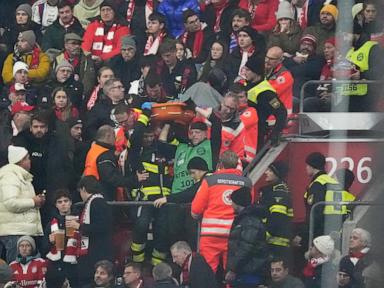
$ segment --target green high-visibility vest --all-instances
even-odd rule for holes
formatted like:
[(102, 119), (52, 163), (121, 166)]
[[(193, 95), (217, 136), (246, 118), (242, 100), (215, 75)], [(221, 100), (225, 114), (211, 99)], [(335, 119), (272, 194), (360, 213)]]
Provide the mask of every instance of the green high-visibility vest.
[(212, 170), (212, 157), (211, 144), (210, 140), (206, 139), (196, 146), (192, 146), (188, 144), (182, 143), (179, 144), (176, 151), (174, 166), (174, 177), (172, 187), (172, 193), (178, 193), (192, 186), (194, 183), (188, 172), (187, 166), (190, 160), (195, 157), (199, 157), (205, 160), (207, 164), (209, 170)]

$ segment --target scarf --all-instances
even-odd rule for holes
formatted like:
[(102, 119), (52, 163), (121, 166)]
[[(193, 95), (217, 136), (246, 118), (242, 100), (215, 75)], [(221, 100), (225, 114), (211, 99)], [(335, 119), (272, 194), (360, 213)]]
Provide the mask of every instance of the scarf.
[(80, 62), (79, 57), (80, 56), (76, 56), (72, 58), (67, 51), (64, 51), (63, 55), (65, 60), (66, 60), (72, 65), (75, 70), (76, 68)]
[(310, 278), (315, 276), (315, 268), (329, 261), (329, 256), (325, 256), (325, 257), (316, 258), (312, 258), (309, 260), (304, 268), (303, 273), (304, 276)]
[(59, 22), (62, 27), (66, 30), (66, 33), (68, 33), (67, 29), (73, 25), (75, 21), (75, 20), (74, 16), (69, 24), (64, 24), (59, 17)]
[(180, 281), (181, 285), (185, 286), (190, 285), (190, 270), (192, 259), (195, 255), (195, 253), (190, 253), (186, 258), (181, 268), (182, 270), (181, 274), (180, 275)]
[(298, 15), (297, 20), (300, 26), (303, 30), (307, 27), (307, 17), (308, 1), (306, 1), (303, 6), (303, 7), (298, 9)]
[(240, 49), (240, 53), (242, 57), (241, 62), (239, 68), (238, 74), (241, 78), (245, 79), (245, 74), (244, 69), (243, 69), (248, 60), (248, 58), (252, 56), (255, 50), (255, 48), (253, 45), (246, 51), (242, 51), (244, 50)]
[(115, 35), (115, 33), (118, 27), (116, 23), (113, 24), (110, 28), (107, 34), (105, 36), (105, 26), (104, 22), (100, 21), (98, 26), (95, 31), (93, 44), (92, 45), (92, 55), (99, 56), (106, 53), (110, 53), (113, 49), (113, 42)]
[[(203, 30), (206, 26), (206, 24), (204, 23), (202, 23), (200, 28), (201, 29), (196, 32), (195, 31), (195, 36), (193, 44), (192, 54), (192, 58), (197, 58), (200, 54), (202, 47), (204, 39), (204, 34)], [(181, 39), (181, 41), (184, 45), (186, 47), (189, 34), (191, 33), (186, 31), (182, 34)]]
[[(80, 218), (80, 225), (85, 224), (90, 224), (90, 213), (92, 201), (97, 198), (104, 198), (103, 195), (99, 194), (92, 194), (87, 200), (85, 204), (84, 210), (82, 212)], [(81, 239), (80, 243), (81, 243), (80, 247), (76, 247), (78, 248), (78, 256), (83, 256), (88, 254), (89, 242), (89, 237), (84, 235), (83, 236), (80, 232), (79, 237)]]
[(220, 32), (221, 30), (220, 26), (221, 20), (221, 16), (224, 10), (229, 6), (229, 1), (227, 0), (225, 0), (219, 3), (215, 3), (214, 5), (216, 20), (214, 25), (214, 29), (213, 29), (215, 33)]
[(145, 46), (144, 52), (144, 56), (151, 55), (156, 55), (160, 44), (162, 43), (164, 38), (166, 35), (166, 33), (162, 31), (155, 39), (153, 35), (149, 35)]
[[(73, 237), (67, 239), (67, 244), (65, 248), (63, 262), (69, 263), (72, 264), (77, 264), (77, 259), (76, 255), (77, 249), (77, 245), (78, 231), (75, 231), (75, 233)], [(62, 256), (62, 251), (57, 251), (55, 245), (53, 245), (50, 251), (46, 256), (51, 261), (55, 262), (60, 260)], [(59, 221), (55, 218), (53, 218), (50, 223), (51, 227), (51, 233), (52, 233), (59, 230)]]
[(231, 33), (230, 37), (229, 50), (231, 54), (233, 50), (238, 46), (238, 42), (237, 35), (235, 33)]
[(101, 88), (100, 89), (100, 84), (96, 86), (92, 92), (90, 97), (87, 103), (87, 110), (90, 111), (94, 106), (98, 98), (98, 94)]
[[(127, 10), (126, 19), (128, 23), (128, 27), (130, 27), (135, 9), (135, 0), (130, 0)], [(145, 6), (145, 23), (148, 23), (149, 19), (148, 18), (151, 13), (152, 15), (152, 13), (154, 9), (154, 5), (153, 0), (147, 0)]]
[(349, 253), (350, 261), (354, 264), (352, 265), (356, 265), (359, 260), (361, 259), (368, 253), (369, 249), (370, 248), (365, 248), (360, 251), (356, 252), (351, 252)]
[[(17, 46), (15, 46), (13, 57), (13, 59), (14, 63), (18, 61), (24, 62), (24, 63), (28, 64), (30, 70), (31, 69), (35, 69), (38, 67), (39, 63), (39, 56), (41, 51), (38, 47), (34, 47), (32, 51), (29, 53), (22, 55), (20, 53), (17, 48)], [(29, 64), (28, 63), (28, 57), (31, 56), (31, 60)]]

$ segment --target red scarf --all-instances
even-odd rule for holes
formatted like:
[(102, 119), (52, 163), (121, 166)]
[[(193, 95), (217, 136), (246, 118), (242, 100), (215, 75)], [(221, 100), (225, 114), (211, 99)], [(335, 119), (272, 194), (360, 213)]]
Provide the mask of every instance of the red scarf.
[[(246, 51), (248, 54), (248, 58), (252, 56), (255, 51), (255, 46), (253, 45)], [(240, 50), (240, 54), (242, 55), (244, 51), (241, 49)]]
[(96, 103), (96, 102), (98, 98), (98, 94), (101, 88), (100, 89), (100, 84), (96, 86), (92, 92), (92, 93), (87, 103), (87, 110), (90, 111)]
[(214, 4), (216, 20), (214, 27), (214, 32), (216, 33), (221, 31), (220, 25), (221, 21), (221, 16), (225, 8), (228, 7), (229, 3), (229, 1), (228, 0), (224, 0), (224, 1)]
[(72, 65), (75, 70), (76, 68), (80, 61), (79, 62), (79, 58), (80, 57), (76, 56), (72, 58), (70, 56), (68, 52), (66, 51), (64, 51), (63, 56), (64, 54), (64, 59), (65, 59)]
[(365, 253), (364, 253), (360, 251), (358, 252), (350, 252), (349, 255), (350, 257), (355, 258), (361, 259), (362, 258), (367, 254)]
[[(196, 32), (195, 33), (195, 38), (193, 44), (192, 58), (197, 58), (199, 55), (201, 51), (203, 42), (204, 40), (204, 33), (202, 29), (200, 28), (201, 29)], [(186, 46), (188, 37), (189, 36), (189, 32), (185, 31), (181, 37), (181, 40), (184, 45), (185, 46)]]
[(39, 57), (41, 50), (37, 47), (35, 47), (32, 52), (32, 57), (30, 65), (29, 63), (29, 68), (32, 69), (36, 69), (38, 67), (39, 63)]
[(166, 33), (162, 31), (155, 39), (153, 36), (154, 35), (149, 35), (145, 46), (144, 52), (144, 56), (154, 54), (152, 55), (156, 55), (160, 44), (162, 43), (164, 38), (166, 35)]
[(298, 14), (298, 21), (300, 25), (300, 27), (304, 30), (307, 26), (307, 15), (308, 1), (306, 1), (303, 6), (301, 12), (299, 16)]
[[(135, 0), (130, 0), (127, 10), (126, 19), (128, 23), (128, 27), (130, 27), (133, 16), (135, 9)], [(146, 23), (148, 23), (148, 16), (152, 13), (154, 9), (154, 5), (153, 0), (147, 0), (146, 2), (145, 9), (145, 13)]]
[(195, 253), (190, 253), (186, 258), (181, 268), (182, 270), (180, 277), (180, 279), (181, 285), (185, 286), (190, 285), (190, 268), (192, 259), (195, 255)]
[[(67, 239), (67, 244), (65, 248), (63, 262), (74, 264), (78, 263), (77, 262), (76, 251), (77, 253), (77, 245), (78, 231), (75, 231), (75, 233), (73, 237)], [(52, 245), (52, 247), (50, 251), (46, 256), (48, 259), (54, 262), (59, 261), (61, 258), (61, 251), (57, 251), (55, 245)], [(55, 231), (59, 230), (59, 221), (55, 218), (53, 218), (50, 223), (51, 227), (51, 233), (55, 232)]]
[(109, 31), (105, 35), (105, 25), (103, 21), (100, 21), (98, 26), (95, 30), (95, 31), (92, 48), (92, 55), (99, 56), (106, 53), (110, 53), (113, 49), (113, 45), (115, 36), (115, 33), (118, 27), (119, 26), (115, 23), (110, 27)]
[(248, 10), (250, 14), (252, 20), (253, 19), (254, 19), (256, 8), (257, 10), (257, 5), (253, 5), (251, 2), (253, 1), (248, 1)]

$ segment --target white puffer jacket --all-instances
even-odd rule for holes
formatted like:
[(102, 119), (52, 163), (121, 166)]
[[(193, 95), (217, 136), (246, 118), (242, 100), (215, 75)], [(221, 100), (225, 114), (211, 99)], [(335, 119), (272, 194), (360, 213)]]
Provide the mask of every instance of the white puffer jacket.
[(28, 235), (32, 236), (43, 235), (40, 214), (38, 208), (35, 208), (34, 202), (32, 198), (35, 196), (35, 192), (32, 183), (33, 176), (27, 171), (18, 165), (12, 164), (8, 164), (0, 169), (0, 236), (13, 235)]

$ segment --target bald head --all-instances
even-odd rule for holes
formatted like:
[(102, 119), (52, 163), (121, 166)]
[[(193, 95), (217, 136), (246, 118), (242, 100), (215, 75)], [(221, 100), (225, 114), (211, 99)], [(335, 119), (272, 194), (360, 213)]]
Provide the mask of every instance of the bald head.
[(115, 133), (113, 127), (108, 125), (102, 125), (98, 130), (96, 136), (96, 140), (99, 142), (106, 143), (104, 144), (114, 145), (115, 141)]
[(283, 51), (280, 47), (276, 46), (272, 46), (274, 47), (269, 48), (266, 55), (265, 62), (265, 67), (267, 72), (270, 73), (272, 69), (273, 69), (281, 63), (282, 63), (283, 59)]

